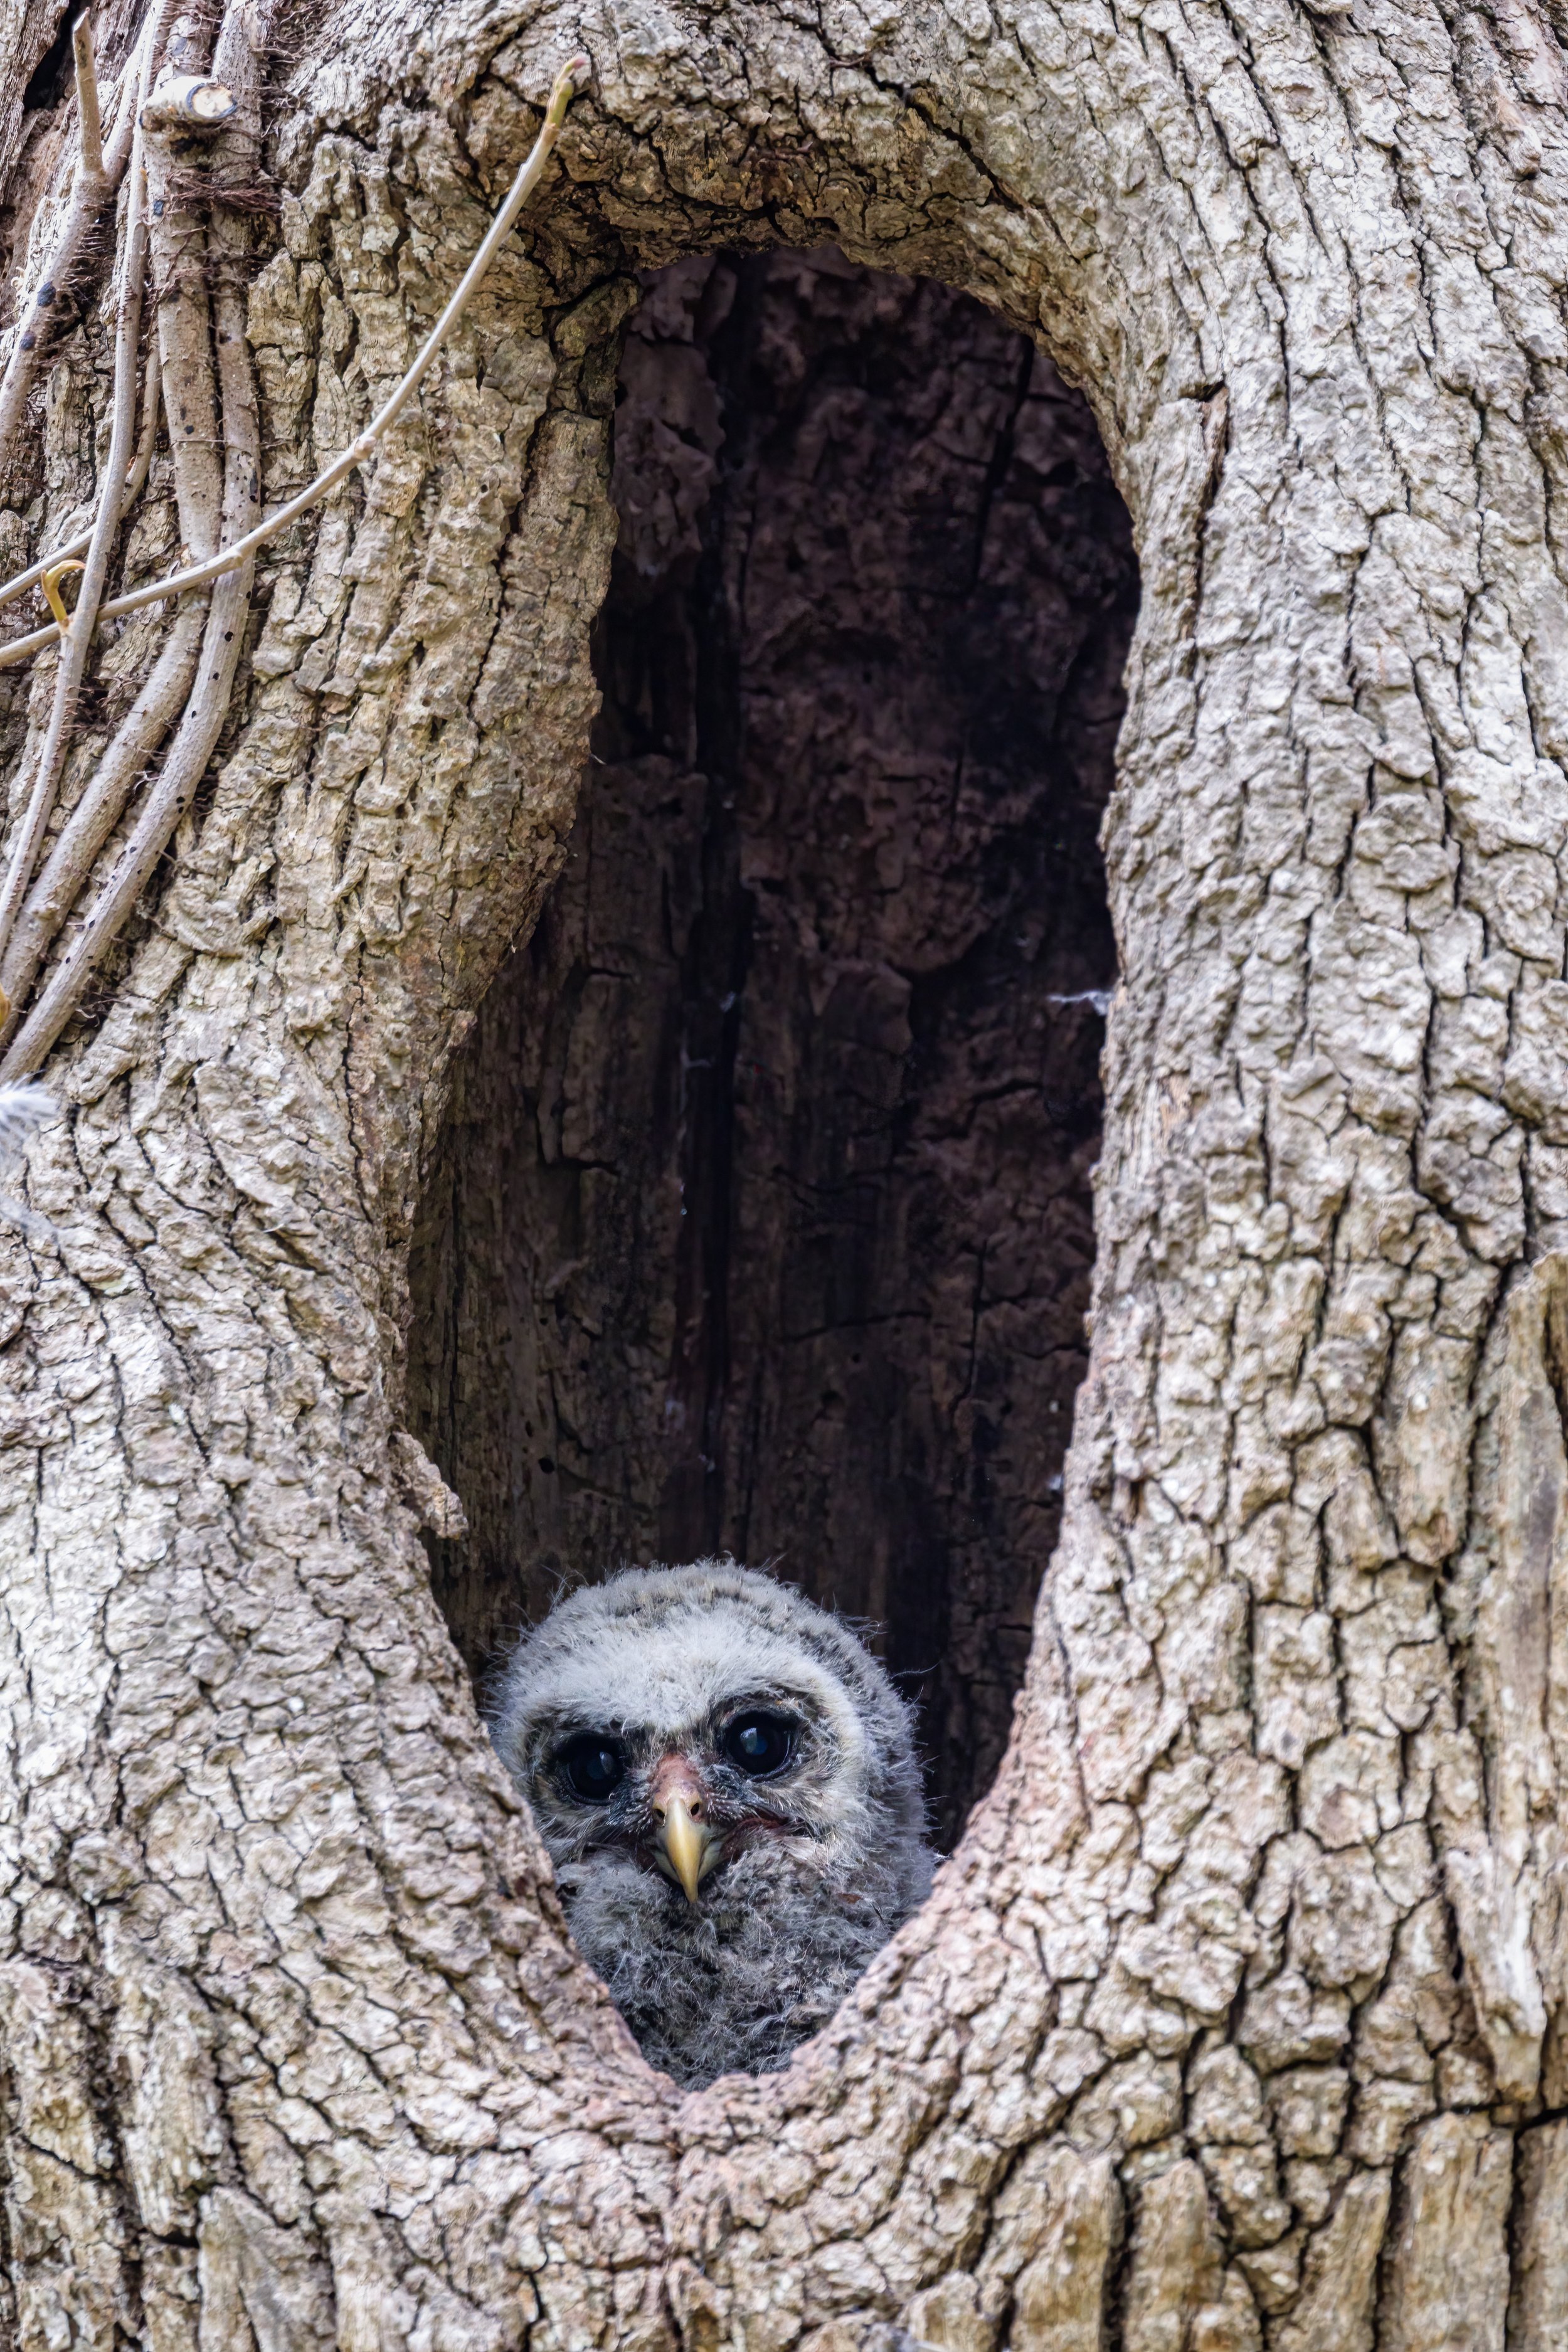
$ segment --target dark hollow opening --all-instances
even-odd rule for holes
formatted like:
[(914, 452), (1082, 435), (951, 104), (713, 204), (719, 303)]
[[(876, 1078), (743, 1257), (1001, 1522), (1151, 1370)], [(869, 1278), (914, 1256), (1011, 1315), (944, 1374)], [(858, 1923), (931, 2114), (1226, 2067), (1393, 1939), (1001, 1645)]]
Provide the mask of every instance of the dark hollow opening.
[(26, 86), (21, 102), (24, 113), (55, 107), (65, 94), (73, 62), (72, 27), (76, 11), (68, 7), (60, 20), (53, 38)]
[(1138, 583), (1129, 526), (1087, 405), (1024, 338), (973, 300), (934, 284), (854, 268), (833, 250), (682, 263), (652, 276), (627, 337), (615, 432), (620, 542), (596, 650), (605, 702), (565, 868), (532, 938), (498, 978), (466, 1051), (414, 1252), (409, 1420), (467, 1507), (469, 1538), (432, 1545), (436, 1593), (479, 1679), (566, 1583), (636, 1560), (727, 1551), (878, 1627), (874, 1644), (919, 1709), (938, 1841), (950, 1845), (1004, 1750), (1039, 1580), (1058, 1533), (1063, 1455), (1084, 1352), (1104, 998), (1115, 969), (1097, 832), (1108, 793)]

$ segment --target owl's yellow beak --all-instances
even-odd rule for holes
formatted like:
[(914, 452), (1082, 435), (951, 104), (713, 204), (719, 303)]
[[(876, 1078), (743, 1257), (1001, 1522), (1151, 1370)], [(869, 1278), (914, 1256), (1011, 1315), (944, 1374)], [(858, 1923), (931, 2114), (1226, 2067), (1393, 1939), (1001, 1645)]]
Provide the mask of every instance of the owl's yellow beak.
[(693, 1770), (680, 1759), (668, 1759), (656, 1777), (652, 1808), (657, 1823), (655, 1861), (662, 1872), (680, 1885), (690, 1904), (696, 1905), (700, 1884), (719, 1860), (719, 1840), (706, 1821), (706, 1795)]

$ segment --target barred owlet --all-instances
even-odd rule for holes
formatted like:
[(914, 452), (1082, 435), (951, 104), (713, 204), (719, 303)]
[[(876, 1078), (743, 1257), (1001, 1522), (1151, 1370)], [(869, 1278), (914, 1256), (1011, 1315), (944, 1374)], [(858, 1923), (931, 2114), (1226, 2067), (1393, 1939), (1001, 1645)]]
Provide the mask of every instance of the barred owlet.
[(868, 1960), (926, 1895), (931, 1868), (910, 1711), (851, 1629), (779, 1582), (721, 1559), (632, 1570), (565, 1598), (521, 1643), (506, 1668), (491, 1727), (500, 1754), (531, 1807), (552, 1858), (572, 1932), (652, 2063), (689, 2087), (731, 2071), (768, 2072), (826, 2020)]

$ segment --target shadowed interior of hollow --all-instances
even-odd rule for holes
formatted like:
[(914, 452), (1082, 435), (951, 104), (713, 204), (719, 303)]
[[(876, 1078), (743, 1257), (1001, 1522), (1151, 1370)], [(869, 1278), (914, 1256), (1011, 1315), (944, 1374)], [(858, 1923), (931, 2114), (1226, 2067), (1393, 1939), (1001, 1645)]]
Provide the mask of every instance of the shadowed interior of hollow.
[(1040, 1577), (1058, 1532), (1063, 1453), (1084, 1353), (1103, 1006), (1115, 962), (1098, 846), (1138, 588), (1130, 530), (1087, 405), (1023, 338), (973, 300), (931, 283), (856, 268), (830, 250), (684, 262), (649, 277), (626, 341), (615, 436), (620, 541), (596, 652), (604, 704), (566, 865), (535, 933), (499, 977), (465, 1049), (414, 1248), (408, 1419), (466, 1505), (468, 1538), (432, 1544), (435, 1591), (478, 1678), (563, 1585), (627, 1561), (728, 1549), (876, 1626), (875, 1645), (919, 1709), (938, 1841), (948, 1845), (1001, 1758)]

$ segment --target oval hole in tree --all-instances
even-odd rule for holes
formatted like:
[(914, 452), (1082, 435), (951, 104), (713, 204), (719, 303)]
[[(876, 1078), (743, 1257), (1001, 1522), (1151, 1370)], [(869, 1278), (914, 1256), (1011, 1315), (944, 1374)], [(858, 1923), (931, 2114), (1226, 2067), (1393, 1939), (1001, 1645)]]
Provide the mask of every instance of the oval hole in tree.
[(949, 1846), (1003, 1754), (1040, 1578), (1056, 1539), (1073, 1394), (1084, 1367), (1104, 1004), (1115, 961), (1099, 848), (1138, 587), (1130, 529), (1087, 404), (1021, 335), (973, 300), (933, 283), (855, 268), (834, 250), (689, 260), (649, 276), (626, 340), (616, 422), (615, 492), (622, 531), (596, 649), (604, 704), (563, 870), (534, 933), (499, 976), (463, 1055), (414, 1251), (408, 1420), (467, 1507), (468, 1539), (432, 1544), (436, 1594), (479, 1681), (562, 1587), (627, 1561), (726, 1550), (879, 1627), (875, 1645), (920, 1712), (938, 1842)]

